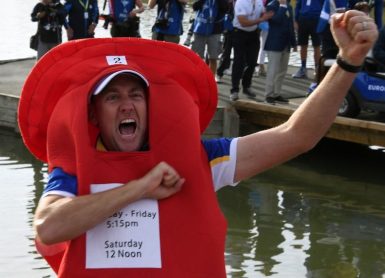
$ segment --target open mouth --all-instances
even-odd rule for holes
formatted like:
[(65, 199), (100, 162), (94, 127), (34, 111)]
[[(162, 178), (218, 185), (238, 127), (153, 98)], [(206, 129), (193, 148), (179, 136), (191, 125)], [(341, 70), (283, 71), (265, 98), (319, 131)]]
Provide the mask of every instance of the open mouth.
[(124, 119), (126, 120), (122, 120), (119, 125), (119, 131), (121, 135), (126, 135), (130, 136), (134, 135), (137, 127), (137, 124), (135, 120), (133, 119)]

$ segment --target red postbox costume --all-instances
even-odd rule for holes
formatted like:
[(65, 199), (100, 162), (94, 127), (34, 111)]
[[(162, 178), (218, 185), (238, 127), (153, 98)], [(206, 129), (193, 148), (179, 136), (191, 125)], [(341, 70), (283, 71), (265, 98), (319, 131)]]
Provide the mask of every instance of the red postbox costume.
[[(161, 161), (165, 161), (174, 167), (186, 181), (181, 191), (170, 198), (158, 202), (159, 215), (160, 267), (87, 267), (88, 261), (97, 266), (99, 258), (93, 258), (87, 250), (87, 233), (66, 243), (52, 246), (44, 246), (37, 242), (39, 250), (60, 277), (225, 277), (224, 250), (226, 223), (217, 203), (206, 153), (201, 144), (200, 135), (207, 126), (216, 108), (217, 88), (211, 72), (199, 57), (188, 49), (178, 45), (140, 39), (117, 38), (113, 39), (95, 39), (75, 41), (61, 45), (50, 52), (39, 61), (29, 75), (24, 86), (19, 105), (19, 123), (23, 138), (30, 151), (41, 160), (48, 162), (50, 169), (61, 167), (65, 172), (77, 176), (79, 195), (90, 194), (90, 185), (122, 183), (141, 177)], [(90, 96), (96, 85), (107, 75), (118, 70), (132, 70), (143, 74), (149, 82), (149, 150), (142, 152), (101, 152), (94, 149), (99, 130), (88, 121), (88, 107)], [(129, 251), (134, 249), (109, 249), (124, 243), (117, 241), (113, 243), (103, 242), (107, 256), (109, 250), (122, 251), (120, 256), (129, 255), (121, 260), (131, 260)], [(134, 242), (127, 240), (125, 246)], [(103, 258), (108, 263), (112, 260)]]

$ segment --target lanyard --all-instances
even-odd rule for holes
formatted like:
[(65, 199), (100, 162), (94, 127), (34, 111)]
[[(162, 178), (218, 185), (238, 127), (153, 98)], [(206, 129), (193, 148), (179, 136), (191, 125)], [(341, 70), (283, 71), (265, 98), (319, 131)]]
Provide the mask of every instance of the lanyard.
[(88, 10), (89, 2), (89, 0), (85, 1), (87, 2), (85, 4), (82, 0), (78, 0), (80, 4), (84, 9), (86, 12)]

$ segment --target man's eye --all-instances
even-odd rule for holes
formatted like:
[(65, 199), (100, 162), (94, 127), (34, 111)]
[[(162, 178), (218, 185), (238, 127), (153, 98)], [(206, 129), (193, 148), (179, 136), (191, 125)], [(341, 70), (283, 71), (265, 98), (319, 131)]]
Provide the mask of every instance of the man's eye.
[(142, 91), (136, 91), (138, 92), (134, 92), (131, 94), (131, 98), (132, 97), (136, 99), (143, 99), (144, 97), (144, 95)]
[(106, 100), (111, 101), (109, 100), (114, 100), (118, 99), (118, 95), (116, 94), (110, 94), (106, 96)]

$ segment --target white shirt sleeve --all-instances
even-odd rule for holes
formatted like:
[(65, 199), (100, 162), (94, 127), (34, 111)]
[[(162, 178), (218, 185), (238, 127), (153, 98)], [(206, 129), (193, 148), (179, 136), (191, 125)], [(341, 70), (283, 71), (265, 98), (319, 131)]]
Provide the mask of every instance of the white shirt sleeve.
[(236, 166), (237, 153), (236, 152), (237, 148), (238, 138), (234, 138), (230, 144), (230, 149), (229, 156), (221, 160), (216, 163), (212, 163), (211, 166), (212, 175), (215, 191), (217, 191), (223, 187), (228, 185), (235, 186), (239, 183), (234, 183), (234, 179)]

